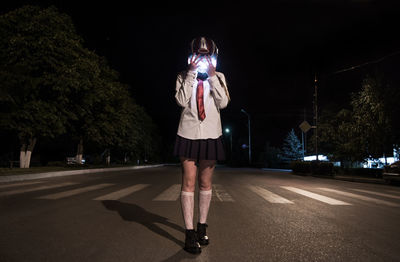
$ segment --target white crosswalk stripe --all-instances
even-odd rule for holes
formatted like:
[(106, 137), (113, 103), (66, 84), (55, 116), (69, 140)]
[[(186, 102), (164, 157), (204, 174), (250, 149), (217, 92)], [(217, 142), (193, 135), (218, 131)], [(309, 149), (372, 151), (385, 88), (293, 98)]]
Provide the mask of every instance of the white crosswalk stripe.
[(400, 196), (396, 195), (394, 195), (378, 192), (368, 190), (356, 189), (351, 189), (353, 190), (361, 192), (366, 193), (372, 194), (385, 197), (397, 199), (400, 199)]
[(105, 184), (101, 184), (89, 186), (71, 190), (61, 192), (53, 194), (45, 195), (46, 196), (37, 197), (37, 199), (58, 199), (68, 197), (82, 193), (99, 189), (113, 185), (115, 184), (113, 184), (103, 183)]
[(248, 188), (266, 200), (271, 203), (289, 204), (293, 204), (293, 202), (280, 196), (269, 191), (261, 187), (257, 186), (249, 185)]
[[(21, 186), (22, 188), (0, 192), (0, 196), (6, 196), (38, 191), (57, 188), (79, 184), (74, 182), (66, 182), (49, 185), (41, 185), (31, 188), (25, 188), (26, 186), (39, 184), (47, 181), (37, 181), (33, 182), (25, 182), (3, 185), (0, 188), (8, 188)], [(115, 184), (106, 183), (82, 187), (37, 197), (37, 199), (60, 199), (108, 187)], [(262, 187), (254, 185), (246, 185), (245, 187), (264, 199), (270, 203), (277, 204), (295, 204), (295, 202)], [(333, 193), (351, 198), (394, 207), (399, 207), (399, 204), (385, 200), (379, 199), (362, 194), (357, 194), (329, 188), (318, 187), (314, 189)], [(150, 188), (151, 184), (136, 184), (113, 192), (93, 198), (93, 200), (117, 200), (139, 191)], [(282, 188), (318, 201), (331, 205), (353, 205), (346, 202), (298, 188), (289, 186), (279, 186)], [(181, 184), (173, 184), (154, 198), (153, 201), (179, 201), (181, 190)], [(212, 201), (229, 202), (236, 202), (226, 190), (224, 185), (218, 184), (212, 184), (213, 192)], [(369, 190), (351, 188), (351, 190), (367, 194), (396, 199), (400, 199), (400, 195), (396, 195), (397, 191), (393, 192), (393, 194), (389, 194), (390, 191), (380, 192)]]
[(235, 202), (235, 201), (231, 196), (230, 194), (226, 192), (222, 185), (218, 184), (213, 184), (212, 186), (213, 190), (212, 190), (215, 195), (220, 201), (225, 202)]
[(148, 184), (139, 184), (129, 187), (125, 188), (111, 193), (106, 195), (101, 196), (94, 199), (92, 200), (117, 200), (124, 197), (129, 195), (133, 193), (141, 190), (150, 185)]
[(45, 181), (36, 181), (34, 182), (24, 182), (16, 183), (6, 184), (0, 185), (0, 189), (5, 188), (12, 187), (23, 186), (35, 184), (42, 183)]
[(56, 188), (61, 187), (78, 184), (79, 183), (68, 182), (64, 182), (62, 183), (56, 184), (44, 186), (36, 187), (37, 188), (19, 189), (9, 191), (1, 192), (0, 191), (0, 196), (5, 196), (18, 194), (37, 191), (43, 190)]
[(398, 194), (400, 194), (400, 191), (388, 190), (387, 192)]
[(332, 205), (350, 205), (352, 204), (348, 203), (338, 200), (328, 197), (319, 194), (313, 193), (308, 191), (293, 187), (287, 186), (281, 186), (281, 187), (291, 191), (302, 195), (319, 201)]
[(155, 198), (154, 197), (153, 201), (176, 201), (179, 199), (181, 190), (181, 184), (175, 184), (173, 185), (164, 191)]
[[(176, 201), (179, 199), (181, 191), (181, 184), (175, 184), (170, 187), (164, 191), (155, 198), (154, 197), (153, 201)], [(212, 193), (219, 201), (228, 202), (234, 202), (234, 200), (230, 195), (230, 194), (226, 192), (222, 185), (218, 184), (213, 184), (212, 186), (213, 190)]]
[(371, 202), (378, 204), (381, 204), (390, 206), (394, 207), (398, 207), (399, 205), (395, 203), (383, 200), (373, 198), (362, 195), (346, 192), (338, 190), (326, 188), (317, 188), (328, 192), (332, 192), (337, 194), (342, 195), (353, 198)]

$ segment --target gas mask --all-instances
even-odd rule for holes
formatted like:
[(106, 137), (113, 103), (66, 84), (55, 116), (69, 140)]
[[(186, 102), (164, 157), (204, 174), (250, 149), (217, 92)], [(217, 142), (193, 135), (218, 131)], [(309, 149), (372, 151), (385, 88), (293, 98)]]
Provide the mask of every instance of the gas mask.
[[(197, 65), (198, 65), (197, 70), (198, 73), (203, 73), (201, 74), (207, 73), (208, 68), (209, 64), (207, 60), (207, 56), (205, 55), (201, 55), (199, 59), (201, 59), (200, 60)], [(212, 55), (211, 58), (211, 62), (214, 67), (218, 66), (217, 65), (217, 60), (216, 55)], [(197, 55), (192, 54), (188, 57), (188, 64), (190, 64), (191, 58), (192, 60), (193, 55), (195, 56)]]

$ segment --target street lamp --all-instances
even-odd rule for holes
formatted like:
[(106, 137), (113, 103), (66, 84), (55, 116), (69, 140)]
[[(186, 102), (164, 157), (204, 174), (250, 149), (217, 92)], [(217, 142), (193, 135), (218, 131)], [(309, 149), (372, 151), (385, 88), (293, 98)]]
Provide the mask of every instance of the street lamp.
[(247, 115), (248, 119), (248, 130), (249, 140), (248, 138), (249, 142), (249, 164), (251, 164), (251, 135), (250, 120), (250, 115), (243, 109), (241, 109), (241, 112), (245, 113)]
[(225, 133), (230, 134), (230, 147), (231, 155), (230, 153), (231, 159), (232, 161), (232, 133), (230, 129), (229, 128), (225, 128)]

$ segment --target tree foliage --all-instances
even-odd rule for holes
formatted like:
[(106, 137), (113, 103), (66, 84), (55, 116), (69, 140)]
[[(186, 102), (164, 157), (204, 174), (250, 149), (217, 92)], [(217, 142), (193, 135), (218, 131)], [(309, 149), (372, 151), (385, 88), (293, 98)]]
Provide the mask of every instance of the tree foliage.
[(68, 81), (64, 81), (73, 61), (73, 56), (78, 56), (76, 50), (82, 40), (76, 35), (70, 17), (58, 13), (53, 7), (43, 10), (37, 7), (27, 6), (0, 16), (0, 72), (1, 94), (1, 126), (6, 129), (10, 129), (16, 131), (21, 139), (32, 137), (54, 137), (65, 132), (65, 125), (68, 117), (63, 112), (67, 92), (65, 86)]
[[(389, 85), (382, 74), (376, 73), (373, 75), (367, 75), (362, 82), (360, 90), (351, 94), (351, 109), (342, 109), (337, 112), (326, 110), (322, 112), (319, 122), (319, 147), (322, 153), (328, 155), (330, 159), (340, 161), (361, 162), (370, 157), (377, 158), (391, 154), (398, 143), (398, 130), (394, 127), (398, 121), (399, 103), (397, 102), (400, 95), (399, 90)], [(315, 139), (311, 139), (312, 144)]]
[(362, 148), (365, 158), (370, 157), (378, 158), (383, 156), (390, 149), (392, 152), (391, 141), (392, 136), (391, 131), (392, 131), (391, 122), (389, 117), (390, 113), (386, 109), (385, 105), (387, 102), (385, 95), (386, 88), (383, 84), (383, 78), (379, 75), (372, 77), (368, 75), (363, 81), (361, 90), (353, 94), (351, 104), (353, 108), (354, 131), (360, 138), (363, 146)]
[(302, 159), (303, 155), (303, 152), (301, 143), (294, 131), (294, 129), (292, 129), (288, 134), (286, 138), (285, 139), (283, 147), (283, 156), (288, 159), (293, 160), (297, 160)]
[(60, 13), (54, 6), (45, 9), (28, 5), (0, 16), (0, 85), (0, 128), (17, 133), (22, 143), (27, 139), (48, 137), (54, 139), (63, 134), (67, 134), (77, 143), (81, 141), (95, 143), (100, 147), (134, 151), (141, 155), (146, 149), (150, 152), (157, 151), (157, 145), (159, 138), (157, 128), (141, 106), (137, 105), (130, 93), (129, 86), (119, 81), (119, 74), (108, 66), (106, 59), (100, 56), (84, 47), (82, 38), (77, 34), (71, 18), (67, 15)]
[[(353, 111), (348, 109), (342, 109), (338, 112), (334, 112), (326, 110), (322, 112), (320, 119), (318, 128), (319, 132), (319, 152), (329, 157), (329, 159), (336, 161), (348, 161), (352, 162), (361, 161), (365, 158), (363, 151), (363, 146), (360, 135), (358, 134), (354, 124)], [(314, 148), (314, 136), (310, 139), (310, 143)]]

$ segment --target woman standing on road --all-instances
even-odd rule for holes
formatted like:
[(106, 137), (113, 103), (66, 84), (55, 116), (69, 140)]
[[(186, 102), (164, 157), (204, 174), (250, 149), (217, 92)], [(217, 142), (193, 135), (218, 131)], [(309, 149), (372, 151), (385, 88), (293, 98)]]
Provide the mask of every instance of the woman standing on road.
[[(206, 231), (206, 221), (212, 195), (212, 176), (217, 160), (225, 160), (225, 156), (220, 115), (220, 109), (226, 108), (230, 98), (224, 74), (215, 70), (218, 50), (213, 40), (203, 37), (198, 37), (191, 42), (191, 54), (188, 59), (188, 69), (177, 75), (175, 99), (182, 110), (174, 148), (174, 156), (179, 156), (182, 166), (181, 207), (186, 230), (185, 235), (185, 250), (191, 253), (201, 253), (200, 244), (208, 245), (209, 241)], [(193, 227), (194, 195), (197, 171), (197, 166), (199, 170), (198, 182), (199, 186), (199, 218), (196, 232)]]

